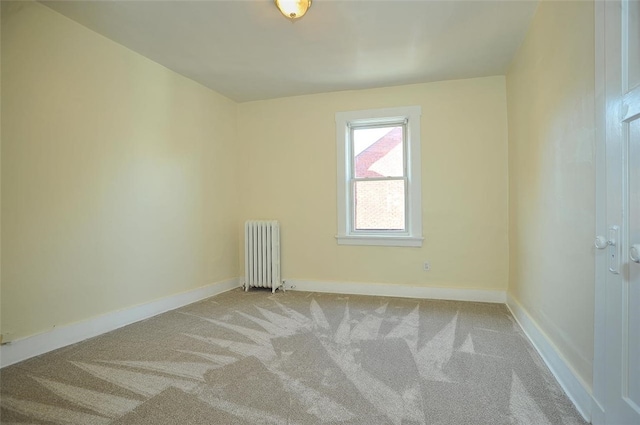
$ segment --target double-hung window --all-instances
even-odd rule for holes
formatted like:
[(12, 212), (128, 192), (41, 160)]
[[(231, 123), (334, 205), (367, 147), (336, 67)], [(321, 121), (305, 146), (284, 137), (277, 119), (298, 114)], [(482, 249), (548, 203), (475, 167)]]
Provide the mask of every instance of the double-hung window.
[(422, 240), (420, 131), (421, 107), (408, 107), (342, 112), (336, 114), (338, 165), (337, 193), (338, 215), (338, 232), (337, 239), (339, 244), (360, 245), (421, 246)]

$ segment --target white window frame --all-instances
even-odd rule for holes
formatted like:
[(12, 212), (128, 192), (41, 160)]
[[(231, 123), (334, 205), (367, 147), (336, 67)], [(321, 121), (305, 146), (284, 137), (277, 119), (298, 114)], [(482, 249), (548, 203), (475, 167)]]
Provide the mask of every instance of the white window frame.
[[(336, 112), (337, 170), (337, 191), (338, 227), (337, 242), (341, 245), (369, 245), (421, 247), (423, 242), (422, 224), (420, 129), (421, 107), (417, 106), (341, 112)], [(351, 128), (365, 125), (396, 124), (406, 122), (405, 147), (405, 161), (407, 184), (405, 199), (406, 229), (402, 231), (386, 230), (356, 230), (354, 223), (352, 184), (353, 166), (352, 155)]]

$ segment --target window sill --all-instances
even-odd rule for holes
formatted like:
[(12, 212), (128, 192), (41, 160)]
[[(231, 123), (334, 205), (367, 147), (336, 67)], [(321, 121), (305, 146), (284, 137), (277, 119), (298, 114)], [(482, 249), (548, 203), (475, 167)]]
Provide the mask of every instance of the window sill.
[(338, 245), (350, 245), (373, 246), (386, 246), (409, 247), (421, 247), (424, 239), (423, 237), (399, 236), (387, 236), (369, 235), (365, 236), (339, 235), (336, 237)]

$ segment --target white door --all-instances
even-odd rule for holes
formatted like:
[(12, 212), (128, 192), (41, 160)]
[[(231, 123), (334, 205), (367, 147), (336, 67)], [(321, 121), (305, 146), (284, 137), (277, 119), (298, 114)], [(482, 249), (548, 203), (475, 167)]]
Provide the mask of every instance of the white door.
[(605, 420), (608, 425), (640, 425), (640, 0), (605, 1), (605, 35), (606, 145), (606, 216), (608, 245), (605, 249), (607, 255), (606, 292), (606, 340), (605, 356), (606, 362)]

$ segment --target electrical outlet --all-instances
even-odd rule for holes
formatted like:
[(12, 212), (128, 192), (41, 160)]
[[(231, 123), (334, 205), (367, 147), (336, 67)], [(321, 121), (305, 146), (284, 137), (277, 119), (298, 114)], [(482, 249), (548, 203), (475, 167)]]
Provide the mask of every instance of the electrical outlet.
[(429, 263), (428, 261), (423, 263), (423, 270), (426, 271), (430, 271), (431, 269), (430, 261)]

